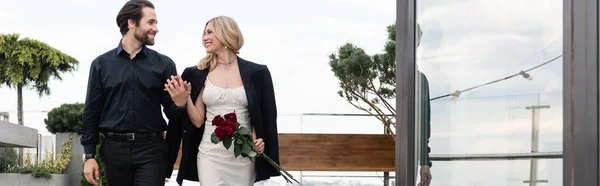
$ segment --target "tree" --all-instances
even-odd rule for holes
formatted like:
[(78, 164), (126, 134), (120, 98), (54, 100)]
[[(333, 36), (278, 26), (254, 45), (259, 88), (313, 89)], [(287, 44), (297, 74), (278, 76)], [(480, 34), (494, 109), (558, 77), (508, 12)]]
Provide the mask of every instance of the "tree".
[[(20, 34), (0, 34), (0, 86), (5, 85), (10, 88), (16, 88), (17, 92), (17, 116), (19, 125), (24, 125), (23, 116), (23, 88), (28, 88), (37, 92), (40, 97), (51, 93), (48, 83), (51, 77), (58, 80), (62, 80), (60, 73), (71, 72), (77, 69), (78, 61), (74, 58), (42, 42), (28, 38), (19, 39)], [(19, 149), (19, 162), (22, 162), (23, 149)]]
[(390, 101), (395, 100), (396, 83), (395, 74), (396, 70), (395, 53), (395, 24), (387, 27), (388, 38), (384, 46), (384, 53), (369, 56), (364, 50), (350, 43), (346, 43), (339, 48), (337, 54), (334, 53), (329, 56), (330, 61), (329, 64), (336, 77), (339, 81), (340, 89), (338, 92), (339, 96), (346, 99), (353, 106), (374, 116), (381, 121), (394, 139), (394, 133), (391, 127), (396, 127), (394, 117), (396, 113), (395, 105), (390, 104)]
[(53, 134), (62, 132), (69, 133), (81, 133), (82, 117), (83, 113), (84, 105), (83, 103), (75, 103), (71, 104), (63, 104), (55, 108), (48, 112), (47, 119), (43, 119), (49, 132)]

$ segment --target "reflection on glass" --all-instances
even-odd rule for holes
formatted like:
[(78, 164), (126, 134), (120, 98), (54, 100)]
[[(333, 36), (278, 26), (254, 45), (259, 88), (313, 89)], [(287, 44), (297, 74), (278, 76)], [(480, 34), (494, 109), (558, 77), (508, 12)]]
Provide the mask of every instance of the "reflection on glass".
[(431, 185), (457, 186), (472, 185), (534, 185), (555, 186), (562, 185), (562, 162), (560, 156), (562, 146), (562, 0), (505, 1), (485, 0), (417, 0), (416, 55), (415, 113), (417, 156), (417, 184), (424, 180), (423, 168), (431, 160)]

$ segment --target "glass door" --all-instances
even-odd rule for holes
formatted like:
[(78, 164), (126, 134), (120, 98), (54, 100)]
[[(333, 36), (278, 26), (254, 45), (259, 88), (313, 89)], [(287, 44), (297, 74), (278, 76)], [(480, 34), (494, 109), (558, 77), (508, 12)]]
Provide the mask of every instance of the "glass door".
[(483, 185), (487, 186), (528, 185), (558, 186), (563, 185), (562, 174), (563, 108), (563, 0), (532, 0), (528, 1), (514, 0), (416, 0), (415, 21), (415, 132), (415, 182), (420, 185), (468, 186)]

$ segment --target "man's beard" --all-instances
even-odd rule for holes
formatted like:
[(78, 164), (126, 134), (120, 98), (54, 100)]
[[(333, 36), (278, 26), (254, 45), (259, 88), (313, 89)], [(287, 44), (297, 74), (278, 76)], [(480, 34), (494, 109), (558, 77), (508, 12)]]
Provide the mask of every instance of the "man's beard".
[(151, 46), (155, 44), (154, 40), (150, 39), (147, 34), (148, 33), (138, 32), (136, 31), (134, 35), (135, 39), (136, 39), (142, 43), (144, 45), (149, 45)]

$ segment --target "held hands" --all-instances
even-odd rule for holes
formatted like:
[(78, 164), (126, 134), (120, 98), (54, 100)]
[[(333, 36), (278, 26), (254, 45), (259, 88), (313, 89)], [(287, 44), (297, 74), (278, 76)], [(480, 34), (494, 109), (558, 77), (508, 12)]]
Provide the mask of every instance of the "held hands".
[(171, 79), (168, 79), (166, 84), (165, 82), (165, 91), (169, 92), (170, 95), (176, 106), (181, 107), (185, 105), (187, 101), (187, 99), (191, 93), (191, 86), (189, 82), (183, 80), (181, 77), (177, 76), (171, 76)]

